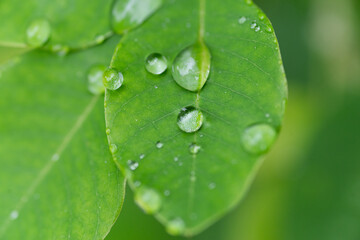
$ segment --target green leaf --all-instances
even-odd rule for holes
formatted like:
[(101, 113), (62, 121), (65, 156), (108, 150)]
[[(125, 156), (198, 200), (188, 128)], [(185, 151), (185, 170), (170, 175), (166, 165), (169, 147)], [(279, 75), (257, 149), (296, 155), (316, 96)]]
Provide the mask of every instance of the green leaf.
[[(106, 123), (110, 133), (108, 137), (109, 143), (117, 148), (113, 155), (115, 160), (127, 177), (139, 205), (149, 213), (155, 212), (155, 217), (161, 221), (172, 234), (192, 235), (200, 232), (237, 204), (244, 195), (260, 163), (263, 155), (269, 148), (281, 126), (287, 95), (287, 86), (277, 41), (270, 22), (260, 10), (250, 1), (215, 0), (211, 1), (199, 0), (176, 0), (167, 2), (149, 21), (123, 38), (119, 44), (113, 57), (111, 67), (121, 72), (124, 77), (123, 87), (115, 91), (106, 90), (105, 101)], [(211, 56), (210, 75), (200, 92), (191, 92), (183, 88), (174, 81), (170, 64), (167, 71), (161, 75), (153, 75), (145, 70), (145, 61), (150, 54), (159, 53), (168, 59), (168, 63), (173, 64), (176, 57), (183, 51), (197, 43), (206, 44)], [(181, 131), (177, 123), (178, 115), (184, 107), (195, 106), (204, 114), (203, 124), (199, 131), (190, 134)], [(206, 78), (207, 55), (195, 52), (193, 59), (197, 61), (198, 70), (191, 72), (195, 79)], [(190, 124), (192, 130), (196, 130), (198, 126)], [(256, 130), (246, 131), (251, 126)]]
[(109, 17), (112, 5), (112, 0), (98, 0), (92, 1), (78, 0), (70, 1), (54, 0), (50, 1), (46, 0), (29, 0), (25, 1), (17, 0), (6, 0), (0, 2), (0, 20), (1, 24), (0, 31), (0, 45), (8, 45), (8, 43), (26, 43), (26, 32), (31, 23), (39, 19), (44, 19), (48, 21), (51, 28), (51, 32), (48, 47), (57, 48), (64, 46), (71, 48), (80, 48), (97, 43), (111, 34), (110, 17)]
[(95, 64), (106, 64), (119, 38), (115, 38), (101, 46), (73, 54), (64, 58), (42, 51), (34, 51), (3, 65), (0, 81), (0, 137), (0, 181), (3, 185), (0, 189), (0, 239), (103, 239), (118, 216), (124, 198), (124, 179), (112, 161), (106, 138), (102, 95), (91, 95), (87, 88), (87, 72)]

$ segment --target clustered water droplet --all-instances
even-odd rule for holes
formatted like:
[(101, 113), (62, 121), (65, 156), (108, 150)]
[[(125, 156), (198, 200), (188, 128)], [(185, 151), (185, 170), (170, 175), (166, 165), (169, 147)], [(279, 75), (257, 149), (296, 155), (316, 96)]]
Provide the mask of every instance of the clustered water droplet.
[(246, 151), (250, 153), (256, 154), (260, 154), (264, 153), (269, 150), (269, 149), (274, 142), (276, 138), (277, 134), (276, 130), (271, 126), (263, 123), (264, 124), (259, 124), (253, 125), (245, 129), (245, 130), (242, 136), (242, 143)]
[(192, 106), (188, 106), (188, 107), (183, 108), (178, 115), (177, 122), (178, 125), (181, 130), (185, 132), (190, 133), (198, 131), (201, 127), (203, 123), (203, 115), (201, 111)]
[(49, 38), (51, 33), (51, 29), (50, 25), (48, 21), (44, 19), (37, 19), (33, 21), (32, 21), (28, 27), (27, 26), (26, 35), (27, 44), (33, 47), (39, 47), (43, 45), (47, 42)]
[(135, 201), (146, 213), (151, 214), (155, 213), (159, 210), (161, 206), (162, 200), (158, 192), (152, 189), (144, 187), (141, 187), (137, 192), (135, 195)]
[(123, 82), (123, 77), (122, 73), (112, 68), (107, 68), (109, 69), (106, 69), (103, 75), (103, 83), (106, 88), (110, 90), (116, 90), (120, 88)]
[(105, 89), (102, 78), (106, 68), (104, 65), (94, 65), (90, 70), (88, 74), (88, 89), (92, 94), (97, 95), (104, 93)]
[(167, 68), (167, 61), (166, 57), (159, 53), (152, 53), (146, 58), (145, 63), (145, 67), (147, 71), (155, 75), (159, 75), (165, 72)]

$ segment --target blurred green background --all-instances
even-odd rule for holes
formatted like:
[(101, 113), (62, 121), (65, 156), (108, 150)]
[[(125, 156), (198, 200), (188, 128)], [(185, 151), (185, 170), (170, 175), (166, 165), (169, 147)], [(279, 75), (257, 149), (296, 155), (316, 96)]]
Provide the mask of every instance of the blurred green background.
[[(283, 129), (280, 138), (266, 160), (246, 197), (235, 209), (203, 233), (191, 239), (198, 240), (323, 240), (360, 240), (360, 234), (360, 26), (360, 0), (257, 0), (256, 2), (265, 12), (272, 21), (278, 37), (289, 84), (289, 100)], [(123, 210), (106, 240), (117, 240), (148, 239), (154, 240), (183, 239), (169, 236), (161, 225), (151, 216), (145, 215), (133, 202), (132, 192), (128, 190)]]

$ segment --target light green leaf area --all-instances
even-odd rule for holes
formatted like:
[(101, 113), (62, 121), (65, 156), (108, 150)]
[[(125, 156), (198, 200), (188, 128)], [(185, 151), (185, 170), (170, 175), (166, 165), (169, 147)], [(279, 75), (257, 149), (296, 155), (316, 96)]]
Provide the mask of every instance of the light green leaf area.
[(115, 38), (98, 47), (69, 55), (65, 58), (42, 51), (34, 51), (3, 65), (0, 81), (0, 161), (1, 165), (0, 172), (0, 239), (28, 239), (104, 239), (118, 215), (122, 205), (124, 194), (124, 180), (120, 172), (112, 161), (106, 138), (102, 95), (94, 96), (87, 91), (87, 75), (89, 68), (95, 64), (106, 64), (119, 38)]
[[(0, 64), (4, 64), (10, 59), (14, 58), (27, 52), (32, 49), (25, 46), (19, 47), (4, 47), (0, 46)], [(4, 66), (0, 66), (0, 72), (3, 67)]]
[[(105, 101), (106, 105), (105, 112), (109, 143), (114, 147), (113, 156), (116, 162), (129, 180), (129, 184), (134, 191), (136, 201), (146, 212), (151, 213), (165, 225), (169, 233), (191, 235), (198, 233), (215, 221), (237, 204), (244, 195), (263, 156), (269, 149), (280, 129), (287, 96), (287, 86), (277, 41), (270, 22), (260, 10), (250, 1), (214, 0), (170, 0), (150, 19), (141, 27), (131, 32), (121, 40), (113, 57), (111, 67), (121, 71), (124, 77), (123, 87), (115, 91), (106, 90)], [(191, 92), (183, 88), (174, 81), (171, 68), (176, 56), (198, 42), (206, 44), (211, 56), (210, 75), (203, 88), (198, 92)], [(197, 132), (187, 133), (180, 130), (177, 121), (178, 115), (184, 107), (194, 106), (203, 112), (203, 125)], [(167, 57), (168, 67), (166, 72), (160, 75), (153, 75), (145, 69), (145, 61), (151, 53), (159, 53)], [(189, 64), (189, 70), (193, 67), (199, 69), (200, 83), (206, 75), (207, 63), (205, 46), (193, 55), (197, 65)], [(252, 131), (245, 131), (251, 126)], [(198, 126), (191, 126), (196, 130)]]
[(49, 47), (53, 46), (57, 47), (64, 46), (71, 48), (81, 48), (93, 44), (102, 39), (102, 36), (111, 34), (110, 15), (112, 4), (112, 0), (95, 0), (91, 1), (77, 0), (39, 0), (29, 0), (25, 1), (15, 0), (5, 0), (0, 2), (0, 20), (1, 24), (0, 31), (0, 45), (8, 45), (14, 43), (26, 43), (26, 31), (32, 22), (39, 19), (44, 19), (48, 21), (51, 28), (51, 32), (49, 42)]

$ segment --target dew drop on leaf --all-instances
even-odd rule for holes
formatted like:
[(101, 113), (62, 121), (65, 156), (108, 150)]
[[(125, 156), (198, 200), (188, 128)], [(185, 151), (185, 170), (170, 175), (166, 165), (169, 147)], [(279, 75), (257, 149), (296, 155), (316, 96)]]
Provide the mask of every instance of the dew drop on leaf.
[(271, 126), (267, 124), (258, 124), (249, 127), (245, 130), (242, 136), (242, 143), (246, 151), (250, 153), (256, 154), (260, 154), (265, 152), (268, 151), (271, 146), (274, 142), (276, 138), (277, 134), (276, 130)]
[(110, 144), (110, 151), (112, 154), (116, 153), (118, 149), (116, 145), (114, 144)]
[(203, 116), (202, 112), (194, 107), (190, 106), (183, 108), (180, 112), (177, 119), (177, 123), (180, 129), (185, 132), (190, 133), (198, 131), (201, 127), (203, 123)]
[(127, 162), (129, 169), (133, 171), (137, 169), (139, 165), (139, 163), (135, 161), (129, 160)]
[(106, 130), (106, 134), (108, 135), (112, 132), (111, 131), (108, 127)]
[(162, 200), (160, 196), (155, 190), (144, 187), (141, 187), (135, 195), (135, 201), (146, 213), (151, 214), (155, 213), (160, 209)]
[(15, 210), (11, 212), (10, 215), (10, 219), (13, 220), (17, 219), (19, 215), (19, 212)]
[(159, 53), (152, 53), (146, 58), (145, 63), (145, 67), (148, 72), (153, 74), (155, 75), (159, 75), (165, 72), (167, 68), (167, 61), (166, 57)]
[(182, 234), (185, 230), (185, 225), (184, 221), (180, 218), (176, 218), (168, 222), (167, 226), (166, 224), (166, 229), (169, 234), (174, 235), (178, 235)]
[(189, 149), (190, 153), (195, 154), (196, 154), (200, 151), (201, 147), (198, 145), (194, 143), (192, 143), (189, 147)]
[(48, 21), (44, 19), (38, 19), (31, 22), (26, 31), (26, 39), (28, 44), (33, 47), (39, 47), (45, 44), (48, 40), (50, 36), (51, 30), (51, 29), (50, 25)]
[(156, 144), (156, 146), (159, 150), (160, 149), (162, 148), (164, 144), (162, 142), (158, 141)]
[(123, 82), (123, 77), (122, 73), (112, 68), (107, 68), (109, 69), (106, 69), (103, 75), (103, 83), (106, 88), (110, 90), (116, 90), (121, 87), (121, 86)]
[(238, 24), (244, 24), (246, 21), (247, 20), (245, 16), (244, 16), (240, 18), (239, 18), (238, 22), (240, 23)]
[(104, 93), (105, 89), (102, 79), (104, 73), (106, 69), (107, 68), (103, 65), (95, 65), (89, 70), (88, 75), (88, 89), (92, 94), (97, 95)]
[(186, 48), (177, 55), (172, 66), (172, 75), (177, 84), (186, 89), (190, 91), (199, 91), (203, 87), (207, 80), (210, 72), (210, 66), (211, 56), (210, 52), (205, 43), (201, 42), (197, 42), (197, 43)]

